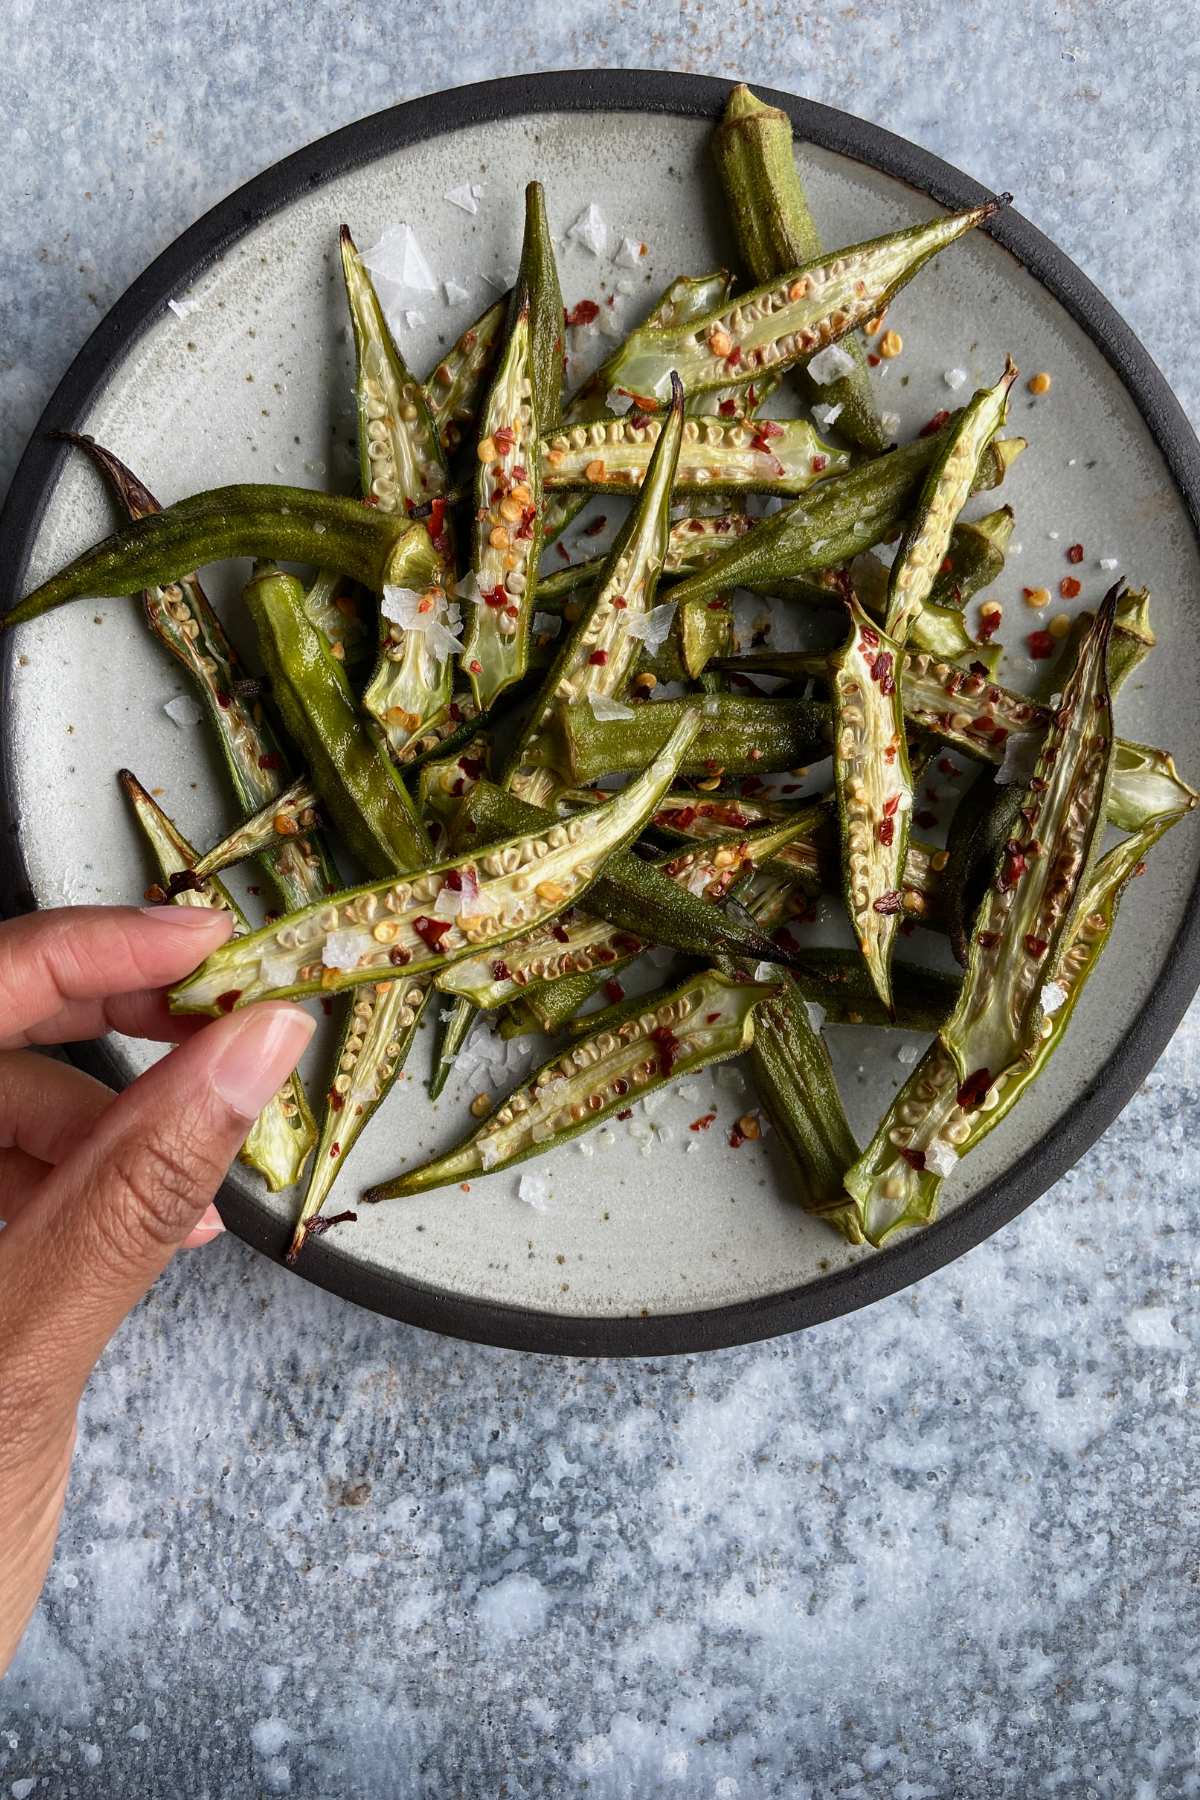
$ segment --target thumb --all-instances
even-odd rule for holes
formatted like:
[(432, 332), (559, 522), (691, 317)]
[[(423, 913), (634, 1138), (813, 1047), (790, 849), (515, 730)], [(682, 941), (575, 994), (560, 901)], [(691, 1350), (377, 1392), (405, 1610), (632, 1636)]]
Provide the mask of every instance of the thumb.
[(24, 1210), (6, 1235), (7, 1273), (27, 1344), (39, 1344), (71, 1384), (81, 1386), (111, 1333), (188, 1236), (214, 1196), (252, 1121), (294, 1068), (315, 1030), (315, 1020), (291, 1004), (262, 1004), (210, 1024), (144, 1074), (108, 1108), (84, 1142), (59, 1164), (36, 1203)]

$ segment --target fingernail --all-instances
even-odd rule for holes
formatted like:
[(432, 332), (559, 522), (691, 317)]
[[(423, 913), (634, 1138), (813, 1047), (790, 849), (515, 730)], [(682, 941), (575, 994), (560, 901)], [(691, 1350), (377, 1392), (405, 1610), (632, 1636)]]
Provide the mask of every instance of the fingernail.
[(185, 1248), (195, 1248), (213, 1240), (217, 1236), (225, 1231), (225, 1226), (215, 1205), (209, 1205), (194, 1226), (185, 1243)]
[(292, 1071), (315, 1031), (315, 1020), (299, 1008), (284, 1002), (254, 1006), (232, 1018), (210, 1076), (215, 1091), (233, 1111), (248, 1120), (254, 1119)]
[(138, 909), (145, 917), (170, 924), (173, 928), (182, 927), (186, 929), (204, 928), (211, 933), (215, 921), (228, 920), (229, 916), (223, 909), (208, 907), (178, 906), (169, 904), (144, 905)]

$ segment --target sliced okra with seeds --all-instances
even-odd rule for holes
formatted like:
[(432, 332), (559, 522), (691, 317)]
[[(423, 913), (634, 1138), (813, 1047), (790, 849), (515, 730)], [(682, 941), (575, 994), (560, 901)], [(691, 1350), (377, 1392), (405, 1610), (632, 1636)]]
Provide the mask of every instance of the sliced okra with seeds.
[(525, 673), (541, 543), (541, 486), (536, 447), (536, 424), (532, 401), (530, 316), (527, 309), (514, 322), (482, 414), (475, 490), (476, 506), (472, 550), (473, 606), (462, 650), (463, 661), (478, 706), (484, 710)]
[(0, 629), (11, 629), (77, 598), (124, 597), (148, 588), (166, 587), (207, 563), (247, 556), (330, 568), (378, 592), (388, 583), (407, 587), (428, 567), (432, 546), (422, 523), (402, 520), (350, 499), (282, 485), (234, 484), (194, 495), (129, 524), (77, 558), (26, 596), (0, 622)]
[[(773, 515), (755, 523), (723, 550), (709, 556), (680, 583), (673, 596), (680, 605), (705, 605), (733, 587), (746, 587), (766, 593), (785, 592), (788, 579), (850, 562), (861, 553), (891, 539), (901, 529), (917, 497), (923, 475), (936, 454), (945, 428), (824, 482)], [(998, 486), (1027, 443), (1020, 437), (993, 440), (980, 460), (975, 483), (976, 491)]]
[(921, 490), (891, 569), (885, 629), (898, 645), (904, 645), (920, 612), (932, 596), (932, 588), (948, 552), (953, 528), (963, 507), (974, 488), (982, 455), (1006, 419), (1008, 397), (1019, 370), (1009, 357), (1001, 380), (991, 389), (981, 390), (947, 427), (936, 456), (925, 475)]
[(456, 1149), (370, 1190), (365, 1198), (372, 1201), (412, 1194), (505, 1167), (559, 1146), (670, 1081), (741, 1053), (752, 1043), (755, 1008), (774, 991), (770, 985), (738, 981), (711, 971), (693, 977), (671, 992), (643, 999), (632, 1014), (616, 1025), (603, 1025), (543, 1066)]
[(449, 452), (457, 448), (466, 435), (473, 436), (479, 410), (488, 387), (503, 341), (510, 296), (506, 294), (489, 306), (466, 330), (447, 354), (436, 366), (424, 384), (426, 400), (443, 450)]
[[(755, 521), (745, 514), (725, 512), (717, 515), (692, 515), (672, 522), (664, 563), (664, 574), (673, 575), (685, 574), (702, 566), (754, 527)], [(600, 577), (606, 559), (597, 557), (556, 569), (539, 578), (538, 605), (546, 611), (560, 610), (583, 592), (594, 588)]]
[[(937, 1040), (906, 1083), (846, 1181), (851, 1200), (839, 1223), (878, 1244), (899, 1229), (929, 1222), (936, 1214), (942, 1180), (1011, 1110), (1060, 1045), (1076, 1003), (1109, 942), (1122, 895), (1130, 880), (1139, 874), (1153, 845), (1182, 816), (1175, 811), (1146, 823), (1099, 859), (1085, 887), (1076, 923), (1066, 939), (1043, 987), (1043, 1021), (1037, 1042), (996, 1075), (985, 1108), (961, 1103), (961, 1079), (955, 1063)], [(894, 1134), (899, 1130), (906, 1140), (899, 1146)]]
[(533, 706), (528, 727), (522, 734), (506, 769), (505, 782), (518, 796), (534, 804), (547, 804), (562, 784), (562, 772), (547, 768), (541, 760), (557, 705), (580, 701), (617, 701), (634, 673), (645, 648), (670, 526), (669, 509), (683, 426), (682, 390), (677, 383), (674, 404), (658, 433), (648, 477), (609, 554), (593, 596), (558, 651)]
[[(683, 773), (698, 778), (758, 774), (787, 770), (829, 754), (831, 743), (830, 708), (823, 703), (796, 699), (771, 700), (711, 695), (704, 701), (701, 728), (683, 764)], [(636, 770), (668, 738), (684, 710), (697, 703), (693, 700), (670, 700), (642, 705), (631, 718), (602, 719), (586, 701), (560, 707), (553, 725), (553, 761), (577, 783), (587, 784), (609, 774)]]
[(305, 589), (304, 604), (310, 620), (335, 649), (349, 667), (354, 667), (370, 655), (369, 636), (357, 599), (347, 591), (347, 585), (336, 571), (322, 570)]
[(961, 608), (969, 599), (999, 579), (1004, 572), (1007, 551), (1015, 524), (1013, 507), (1005, 505), (974, 521), (958, 520), (952, 531), (948, 550), (935, 574), (930, 596), (932, 604)]
[[(821, 254), (822, 247), (796, 162), (791, 121), (787, 114), (764, 103), (744, 84), (734, 88), (712, 140), (713, 152), (744, 266), (753, 281), (764, 282)], [(819, 383), (801, 367), (800, 380), (806, 398), (836, 408), (838, 429), (856, 446), (878, 454), (889, 442), (875, 403), (861, 338), (856, 332), (843, 341), (852, 365), (832, 381)]]
[[(260, 701), (242, 695), (240, 661), (194, 570), (164, 584), (146, 588), (141, 597), (147, 622), (154, 635), (189, 674), (199, 694), (241, 810), (252, 814), (278, 797), (287, 775), (286, 757)], [(255, 847), (272, 888), (287, 910), (308, 903), (336, 885), (332, 865), (319, 837), (293, 844), (267, 836)], [(152, 492), (114, 454), (88, 438), (64, 434), (98, 466), (131, 521), (153, 517), (162, 511)]]
[(473, 856), (461, 857), (400, 877), (395, 876), (331, 896), (325, 903), (296, 912), (210, 957), (203, 966), (171, 991), (176, 1010), (218, 1014), (263, 998), (317, 994), (390, 979), (407, 979), (478, 950), (501, 944), (575, 904), (596, 880), (603, 863), (635, 838), (672, 781), (699, 722), (689, 714), (664, 749), (637, 780), (588, 815), (491, 844)]
[[(120, 770), (119, 779), (155, 861), (158, 873), (174, 904), (227, 911), (234, 920), (234, 935), (244, 935), (250, 931), (249, 921), (223, 884), (211, 876), (205, 880), (195, 879), (196, 852), (151, 795), (128, 770)], [(239, 1159), (262, 1175), (273, 1193), (296, 1184), (318, 1134), (299, 1074), (293, 1072), (256, 1119), (239, 1153)], [(175, 878), (192, 875), (193, 880), (180, 885)]]
[(427, 840), (402, 779), (378, 741), (364, 725), (342, 664), (334, 657), (304, 611), (302, 585), (294, 578), (269, 567), (257, 570), (245, 592), (245, 604), (254, 620), (275, 703), (291, 738), (303, 756), (327, 814), (365, 869), (376, 876), (419, 864), (428, 853)]
[(319, 796), (310, 776), (304, 775), (295, 780), (200, 857), (194, 871), (201, 879), (217, 874), (253, 856), (295, 839), (309, 836), (320, 827)]
[(437, 1099), (444, 1089), (456, 1059), (465, 1042), (478, 1015), (478, 1008), (471, 1000), (459, 997), (454, 1000), (450, 1018), (445, 1021), (435, 1056), (433, 1069), (429, 1083), (430, 1099)]
[[(849, 467), (849, 455), (823, 441), (808, 421), (709, 416), (689, 418), (685, 423), (674, 485), (678, 492), (748, 492), (788, 496), (800, 494)], [(549, 491), (565, 488), (616, 494), (634, 492), (644, 480), (662, 424), (660, 418), (633, 417), (593, 419), (566, 425), (544, 437), (540, 449), (544, 487)]]
[(418, 779), (418, 808), (425, 821), (438, 820), (444, 825), (453, 818), (465, 797), (472, 791), (477, 782), (488, 777), (491, 757), (491, 739), (482, 732), (448, 756), (427, 761), (420, 768)]
[(604, 365), (607, 383), (633, 394), (639, 403), (652, 409), (666, 398), (668, 372), (676, 369), (689, 395), (751, 381), (768, 371), (781, 372), (799, 361), (806, 361), (878, 312), (936, 253), (994, 215), (1004, 201), (994, 201), (814, 258), (765, 282), (685, 327), (644, 332), (639, 343), (628, 342)]
[(309, 1183), (295, 1226), (286, 1260), (294, 1264), (306, 1244), (352, 1149), (392, 1088), (406, 1060), (432, 988), (428, 977), (407, 983), (401, 980), (358, 987), (348, 1003)]
[(864, 961), (884, 1007), (892, 1007), (890, 965), (903, 910), (903, 881), (912, 810), (912, 785), (902, 700), (898, 680), (899, 648), (883, 629), (872, 624), (854, 601), (850, 603), (851, 628), (846, 643), (830, 662), (834, 726), (834, 770), (839, 816), (843, 895)]
[(786, 975), (756, 1011), (754, 1035), (750, 1048), (750, 1064), (759, 1096), (782, 1145), (795, 1185), (795, 1196), (805, 1211), (818, 1215), (844, 1202), (843, 1180), (859, 1149), (848, 1124), (825, 1042), (810, 1020), (808, 1004), (797, 985)]

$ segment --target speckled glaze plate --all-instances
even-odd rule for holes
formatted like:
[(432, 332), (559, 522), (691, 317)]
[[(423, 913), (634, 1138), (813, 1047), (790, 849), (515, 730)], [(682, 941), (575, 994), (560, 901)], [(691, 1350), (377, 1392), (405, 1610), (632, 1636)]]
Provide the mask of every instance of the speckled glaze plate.
[[(110, 528), (111, 514), (93, 474), (47, 439), (52, 427), (89, 431), (116, 449), (166, 501), (232, 479), (275, 479), (352, 491), (349, 349), (334, 244), (342, 219), (367, 243), (389, 222), (410, 221), (436, 272), (469, 288), (460, 305), (431, 294), (402, 342), (415, 368), (429, 367), (516, 263), (524, 181), (540, 176), (559, 232), (594, 198), (615, 232), (649, 244), (628, 317), (674, 274), (715, 266), (732, 255), (705, 146), (728, 84), (661, 73), (589, 72), (515, 78), (415, 101), (347, 128), (281, 163), (220, 204), (157, 260), (106, 318), (62, 382), (20, 467), (1, 523), (0, 605)], [(853, 1251), (798, 1212), (770, 1143), (733, 1150), (715, 1127), (695, 1154), (687, 1125), (713, 1102), (724, 1126), (748, 1103), (734, 1084), (701, 1078), (655, 1113), (653, 1137), (618, 1126), (584, 1156), (573, 1144), (543, 1160), (550, 1195), (543, 1211), (518, 1198), (518, 1171), (370, 1210), (308, 1249), (305, 1277), (396, 1318), (494, 1344), (576, 1354), (658, 1354), (722, 1346), (807, 1326), (884, 1296), (965, 1252), (1044, 1191), (1115, 1117), (1162, 1050), (1200, 979), (1195, 899), (1200, 835), (1186, 823), (1166, 839), (1125, 901), (1114, 943), (1047, 1075), (950, 1183), (942, 1221), (880, 1253)], [(942, 372), (960, 365), (974, 385), (994, 378), (1008, 349), (1025, 369), (1053, 371), (1052, 395), (1035, 403), (1022, 388), (1009, 425), (1033, 440), (1003, 495), (1017, 507), (1017, 541), (1002, 588), (1010, 645), (1025, 633), (1020, 586), (1058, 583), (1067, 543), (1085, 544), (1083, 605), (1107, 586), (1102, 557), (1152, 588), (1161, 647), (1119, 700), (1121, 732), (1170, 746), (1185, 774), (1200, 773), (1200, 717), (1186, 644), (1197, 592), (1200, 449), (1168, 387), (1127, 327), (1066, 257), (1011, 209), (927, 268), (891, 311), (906, 352), (881, 375), (881, 401), (911, 434), (948, 396)], [(224, 786), (200, 731), (181, 731), (162, 710), (181, 685), (129, 602), (66, 608), (3, 644), (3, 778), (7, 910), (138, 898), (148, 876), (112, 775), (130, 765), (199, 843), (232, 824)], [(851, 242), (984, 197), (967, 177), (877, 126), (776, 93), (794, 121), (815, 211), (827, 245)], [(424, 1089), (428, 1033), (344, 1176), (344, 1198), (460, 1135), (474, 1083), (453, 1085), (432, 1109)], [(829, 1036), (852, 1124), (865, 1137), (903, 1076), (904, 1035), (840, 1028)], [(267, 1254), (281, 1254), (296, 1196), (273, 1197), (238, 1167), (222, 1195), (229, 1226)], [(566, 301), (613, 290), (621, 271), (569, 243), (560, 263)], [(81, 1051), (80, 1060), (117, 1085), (134, 1078), (154, 1051), (119, 1038)], [(473, 180), (485, 189), (475, 217), (444, 202), (446, 190)], [(236, 579), (222, 569), (209, 585), (234, 626)], [(307, 1072), (315, 1086), (331, 1044), (325, 1030)]]

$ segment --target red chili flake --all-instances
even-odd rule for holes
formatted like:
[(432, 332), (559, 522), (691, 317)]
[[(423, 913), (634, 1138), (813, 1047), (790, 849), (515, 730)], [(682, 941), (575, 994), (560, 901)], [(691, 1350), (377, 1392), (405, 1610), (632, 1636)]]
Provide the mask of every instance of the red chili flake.
[(413, 922), (413, 929), (431, 950), (438, 951), (441, 947), (441, 941), (451, 928), (451, 922), (420, 914)]
[(399, 945), (394, 945), (389, 948), (388, 957), (389, 963), (393, 966), (405, 966), (411, 959), (411, 953), (406, 947)]
[(704, 531), (705, 527), (703, 519), (696, 517), (688, 521), (686, 528), (689, 533), (694, 534), (699, 533)]
[(765, 784), (761, 777), (754, 775), (747, 775), (740, 780), (739, 791), (742, 797), (751, 797), (764, 790)]
[(900, 1147), (899, 1154), (913, 1169), (919, 1172), (924, 1171), (926, 1159), (923, 1151)]
[(706, 1014), (705, 1019), (706, 1024), (711, 1024), (716, 1022), (720, 1016), (719, 1012), (715, 1011)]
[(569, 934), (565, 928), (560, 924), (556, 923), (551, 926), (552, 935), (557, 941), (564, 942), (569, 941)]
[(378, 507), (379, 503), (378, 497), (374, 496), (365, 496), (361, 503), (365, 506), (374, 507)]
[(1059, 584), (1060, 596), (1064, 599), (1072, 599), (1077, 597), (1081, 591), (1081, 583), (1076, 577), (1063, 577)]
[(871, 666), (871, 676), (879, 685), (883, 694), (888, 695), (894, 692), (895, 685), (893, 673), (893, 656), (891, 652), (881, 651), (875, 658)]
[(617, 595), (613, 597), (611, 604), (616, 610), (625, 610), (627, 607), (627, 602), (624, 596)]
[(867, 358), (869, 366), (873, 367), (877, 367), (882, 360), (878, 353), (874, 352), (869, 352)]
[(588, 537), (593, 537), (599, 535), (607, 524), (607, 515), (596, 515), (582, 530), (581, 535)]
[(980, 1068), (969, 1075), (959, 1087), (956, 1096), (959, 1107), (965, 1111), (978, 1110), (992, 1084), (991, 1072), (986, 1068)]
[(485, 759), (481, 756), (469, 756), (465, 754), (458, 758), (458, 766), (469, 779), (477, 780), (482, 776), (485, 765)]
[(748, 410), (752, 411), (758, 406), (758, 397), (755, 385), (752, 383), (746, 388), (746, 404)]
[(1048, 940), (1036, 936), (1032, 934), (1025, 934), (1024, 944), (1028, 954), (1035, 959), (1042, 957), (1048, 948)]
[(617, 1120), (621, 1122), (628, 1121), (633, 1115), (632, 1108), (623, 1108), (616, 1115)]
[[(998, 612), (987, 611), (981, 612), (978, 623), (979, 642), (988, 642), (994, 636), (1002, 621), (1002, 614)], [(987, 672), (984, 666), (983, 673)]]
[(811, 458), (811, 469), (813, 473), (821, 473), (828, 465), (828, 457), (821, 455)]
[(450, 793), (452, 797), (461, 797), (465, 792), (465, 781), (462, 777), (458, 777), (451, 785)]
[(730, 367), (736, 368), (741, 364), (742, 358), (742, 350), (740, 345), (735, 344), (725, 360)]
[(1069, 562), (1076, 565), (1082, 562), (1085, 553), (1082, 544), (1077, 543), (1070, 546), (1067, 550), (1066, 555)]
[(506, 962), (501, 959), (498, 959), (491, 964), (491, 974), (494, 981), (507, 981), (511, 979), (511, 972)]
[(921, 809), (914, 814), (914, 822), (920, 829), (930, 829), (936, 826), (937, 822), (936, 815), (928, 809)]
[(227, 709), (231, 704), (231, 696), (223, 690), (218, 692), (216, 696), (218, 704), (222, 709)]
[(883, 915), (896, 914), (902, 910), (903, 902), (902, 893), (898, 890), (892, 890), (883, 894), (873, 902), (873, 910), (877, 913)]
[(493, 431), (491, 435), (498, 451), (502, 455), (506, 455), (513, 447), (515, 443), (515, 434), (512, 428), (503, 426)]
[(1038, 630), (1029, 634), (1027, 641), (1031, 657), (1035, 660), (1046, 660), (1054, 653), (1055, 641), (1048, 630)]
[(726, 602), (720, 599), (715, 599), (707, 603), (707, 610), (718, 611), (722, 611), (726, 610)]
[(448, 709), (448, 717), (454, 722), (460, 722), (462, 718), (462, 712), (457, 702), (452, 702)]
[(885, 747), (884, 754), (885, 762), (889, 765), (895, 764), (898, 752), (898, 746), (894, 743), (890, 743)]
[(217, 997), (215, 1004), (220, 1012), (227, 1013), (232, 1012), (243, 990), (235, 989), (226, 992)]
[(283, 767), (282, 758), (278, 752), (266, 752), (258, 758), (259, 767), (265, 770), (277, 770)]
[(607, 664), (608, 658), (608, 653), (602, 649), (597, 649), (590, 654), (588, 659), (590, 666), (603, 666)]
[(447, 545), (444, 526), (448, 503), (444, 497), (437, 497), (432, 500), (427, 530), (435, 548), (442, 552), (446, 551)]
[(491, 589), (482, 591), (481, 597), (485, 604), (490, 608), (501, 610), (508, 604), (509, 596), (502, 585), (498, 584)]
[(514, 464), (511, 473), (512, 480), (517, 483), (523, 483), (527, 478), (527, 472), (525, 466), (521, 464)]
[(1026, 857), (1020, 846), (1014, 842), (1010, 842), (1006, 849), (1005, 860), (1000, 872), (999, 881), (1000, 887), (1005, 890), (1012, 888), (1026, 872), (1028, 866)]
[(591, 299), (584, 299), (576, 303), (571, 311), (564, 310), (564, 319), (567, 327), (578, 327), (592, 323), (599, 315), (599, 305)]
[(665, 1078), (670, 1076), (681, 1049), (680, 1042), (668, 1026), (659, 1026), (650, 1035), (650, 1039), (658, 1048), (660, 1074)]
[(603, 991), (609, 1003), (616, 1004), (625, 998), (625, 991), (620, 982), (615, 979), (609, 979), (603, 985)]
[(332, 1089), (328, 1091), (327, 1100), (331, 1110), (336, 1112), (342, 1110), (345, 1104), (345, 1097), (341, 1094)]
[(687, 830), (694, 822), (697, 815), (697, 808), (693, 806), (686, 806), (675, 810), (668, 809), (657, 816), (655, 823), (674, 824), (679, 830)]
[(890, 817), (886, 817), (879, 822), (877, 829), (879, 842), (887, 847), (893, 846), (895, 837), (895, 820)]
[(898, 810), (900, 797), (897, 793), (889, 797), (885, 802), (883, 810), (885, 818), (893, 818)]
[(944, 556), (940, 568), (940, 573), (951, 573), (954, 567), (953, 558), (948, 554)]
[(717, 1117), (716, 1111), (711, 1111), (699, 1117), (690, 1123), (688, 1130), (697, 1133), (708, 1130)]
[(728, 1142), (731, 1148), (740, 1148), (743, 1143), (747, 1141), (745, 1133), (741, 1129), (740, 1123), (736, 1122), (729, 1133)]
[(517, 540), (527, 540), (532, 538), (537, 514), (536, 506), (531, 505), (522, 509), (522, 517), (514, 535)]
[(879, 640), (878, 634), (872, 627), (864, 625), (861, 632), (860, 648), (864, 650), (878, 646)]
[(959, 772), (955, 765), (946, 756), (939, 759), (937, 766), (940, 772), (951, 778), (956, 778)]
[(555, 546), (556, 552), (564, 563), (570, 564), (570, 554), (560, 540)]
[(950, 415), (947, 409), (938, 409), (918, 432), (919, 437), (924, 438), (935, 435), (942, 430), (949, 420)]
[(644, 948), (643, 941), (632, 934), (626, 933), (614, 934), (613, 943), (616, 949), (625, 954), (637, 954)]
[(737, 411), (737, 400), (731, 396), (719, 402), (719, 413), (727, 417), (736, 415)]

